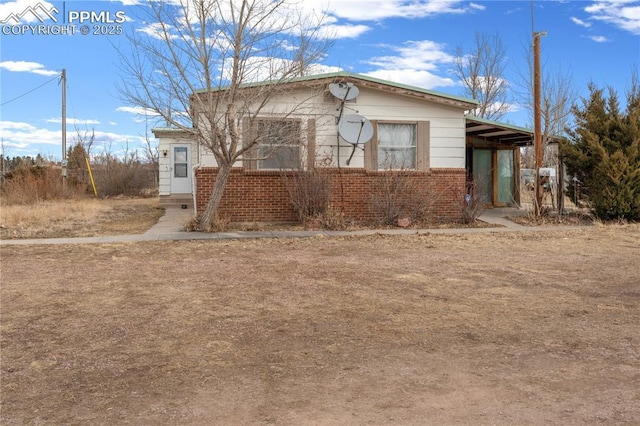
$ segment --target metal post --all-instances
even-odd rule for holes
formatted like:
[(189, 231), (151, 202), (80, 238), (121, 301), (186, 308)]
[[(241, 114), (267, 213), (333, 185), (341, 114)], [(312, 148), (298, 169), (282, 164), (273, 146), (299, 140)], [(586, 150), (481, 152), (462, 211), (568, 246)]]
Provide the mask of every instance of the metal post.
[(561, 218), (564, 214), (564, 172), (563, 159), (562, 154), (560, 150), (560, 146), (558, 146), (558, 162), (557, 179), (558, 183), (557, 184), (558, 188), (557, 192), (558, 200), (558, 213)]

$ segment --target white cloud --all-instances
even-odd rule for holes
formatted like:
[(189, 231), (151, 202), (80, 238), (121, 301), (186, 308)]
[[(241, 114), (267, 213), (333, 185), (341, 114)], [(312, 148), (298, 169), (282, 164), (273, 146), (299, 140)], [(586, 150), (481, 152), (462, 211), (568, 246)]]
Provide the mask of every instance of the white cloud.
[(131, 148), (134, 148), (144, 143), (144, 139), (142, 136), (138, 136), (95, 130), (94, 144), (98, 147), (102, 146), (107, 150), (113, 149), (118, 150), (127, 145)]
[(591, 24), (580, 19), (575, 17), (570, 17), (571, 21), (575, 23), (577, 25), (587, 28), (591, 27)]
[(483, 11), (486, 10), (486, 7), (483, 5), (475, 3), (470, 3), (469, 5), (472, 9), (481, 10)]
[[(409, 19), (422, 18), (439, 14), (460, 14), (468, 12), (470, 8), (462, 5), (463, 1), (451, 0), (446, 1), (438, 0), (426, 0), (420, 1), (408, 0), (304, 0), (304, 7), (317, 11), (322, 10), (333, 16), (352, 21), (379, 21), (391, 18), (402, 18)], [(479, 8), (476, 3), (472, 8)]]
[(587, 38), (589, 38), (593, 41), (599, 43), (603, 43), (611, 41), (606, 37), (604, 36), (590, 36)]
[[(100, 121), (91, 119), (84, 119), (70, 118), (66, 118), (67, 125), (95, 125), (100, 124)], [(50, 118), (45, 120), (46, 122), (51, 123), (55, 123), (59, 124), (63, 123), (61, 118)]]
[(60, 72), (53, 70), (49, 70), (45, 69), (44, 65), (36, 62), (20, 61), (2, 61), (0, 64), (0, 69), (4, 69), (8, 71), (15, 72), (25, 72), (32, 73), (40, 75), (50, 76), (59, 75)]
[(154, 111), (150, 109), (146, 109), (141, 107), (136, 107), (122, 106), (116, 108), (116, 111), (121, 112), (129, 113), (131, 114), (147, 116), (158, 116), (158, 114)]
[(13, 131), (14, 130), (27, 130), (35, 128), (30, 124), (22, 122), (4, 121), (0, 121), (0, 130), (6, 131), (9, 130)]
[(355, 25), (347, 24), (341, 25), (335, 24), (323, 25), (318, 36), (329, 39), (337, 39), (356, 38), (372, 29), (371, 27), (364, 25)]
[(583, 9), (588, 13), (592, 15), (592, 19), (603, 21), (630, 33), (640, 35), (640, 2), (633, 0), (611, 0), (609, 1), (597, 1)]
[(144, 123), (150, 118), (158, 119), (160, 116), (158, 113), (151, 109), (135, 106), (122, 106), (116, 108), (116, 111), (121, 112), (132, 114), (135, 116), (131, 119), (136, 123)]
[(343, 71), (343, 69), (339, 67), (333, 66), (328, 66), (320, 64), (311, 64), (307, 70), (308, 74), (311, 75), (322, 74), (327, 73), (331, 73)]
[(165, 25), (166, 31), (160, 23), (155, 22), (153, 23), (147, 23), (136, 31), (143, 33), (153, 38), (164, 41), (167, 37), (171, 40), (178, 38), (176, 35), (171, 33), (173, 27), (169, 25)]
[(0, 121), (0, 127), (3, 137), (3, 142), (6, 146), (13, 147), (23, 147), (33, 144), (56, 145), (61, 146), (61, 133), (60, 129), (56, 130), (51, 130), (37, 127), (25, 122)]
[(110, 0), (113, 2), (118, 2), (125, 6), (135, 6), (141, 4), (141, 1), (137, 0)]
[[(61, 129), (57, 128), (53, 130), (35, 126), (29, 123), (12, 121), (0, 121), (0, 130), (3, 140), (3, 149), (8, 149), (14, 155), (26, 155), (35, 156), (40, 153), (46, 156), (51, 155), (61, 159), (62, 153), (62, 140)], [(95, 129), (94, 147), (96, 151), (108, 151), (117, 156), (126, 149), (135, 150), (145, 145), (144, 137), (140, 136), (107, 132)], [(67, 130), (67, 148), (77, 142), (78, 134), (72, 129)]]
[(402, 46), (379, 46), (396, 52), (392, 55), (373, 57), (367, 63), (379, 69), (363, 73), (374, 77), (425, 88), (444, 87), (455, 85), (454, 81), (447, 77), (441, 77), (436, 74), (440, 67), (453, 62), (454, 57), (444, 51), (444, 45), (428, 40), (408, 41)]
[(397, 55), (373, 57), (368, 63), (388, 69), (400, 69), (409, 68), (421, 70), (432, 70), (437, 68), (438, 64), (452, 63), (455, 58), (444, 51), (445, 45), (428, 40), (414, 41), (405, 41), (403, 46), (379, 46), (397, 52)]
[(428, 71), (414, 70), (406, 69), (404, 70), (380, 70), (364, 73), (362, 74), (381, 79), (412, 86), (428, 89), (436, 87), (442, 87), (453, 86), (456, 84), (452, 79), (438, 76)]

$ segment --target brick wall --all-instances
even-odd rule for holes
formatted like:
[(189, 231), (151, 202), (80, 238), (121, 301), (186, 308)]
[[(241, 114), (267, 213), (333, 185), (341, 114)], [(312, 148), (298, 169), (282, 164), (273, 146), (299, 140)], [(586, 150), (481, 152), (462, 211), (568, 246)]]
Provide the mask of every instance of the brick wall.
[[(234, 222), (297, 222), (297, 215), (291, 204), (285, 185), (285, 180), (280, 171), (253, 171), (235, 168), (230, 175), (221, 204), (220, 214), (229, 218)], [(440, 221), (458, 221), (460, 217), (460, 206), (464, 198), (466, 171), (462, 169), (432, 169), (428, 172), (415, 172), (405, 173), (408, 184), (413, 189), (411, 195), (414, 199), (422, 197), (431, 205), (430, 211), (432, 219)], [(331, 205), (342, 209), (346, 217), (364, 221), (374, 218), (371, 202), (374, 192), (383, 186), (389, 172), (379, 172), (353, 168), (340, 170), (333, 168), (322, 170), (330, 175), (331, 189)], [(197, 184), (196, 193), (198, 211), (202, 211), (208, 200), (215, 180), (216, 168), (202, 168), (196, 171)]]

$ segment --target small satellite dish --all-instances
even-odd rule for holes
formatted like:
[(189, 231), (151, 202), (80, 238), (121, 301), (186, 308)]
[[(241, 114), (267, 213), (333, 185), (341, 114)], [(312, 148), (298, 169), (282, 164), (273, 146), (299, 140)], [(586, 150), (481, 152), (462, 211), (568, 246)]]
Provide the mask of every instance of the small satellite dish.
[(343, 116), (338, 126), (339, 135), (347, 142), (354, 145), (363, 144), (369, 141), (373, 136), (373, 126), (367, 118), (357, 114), (350, 114)]
[(329, 86), (329, 90), (334, 96), (342, 101), (347, 101), (355, 99), (358, 96), (359, 92), (358, 88), (352, 83), (330, 83)]

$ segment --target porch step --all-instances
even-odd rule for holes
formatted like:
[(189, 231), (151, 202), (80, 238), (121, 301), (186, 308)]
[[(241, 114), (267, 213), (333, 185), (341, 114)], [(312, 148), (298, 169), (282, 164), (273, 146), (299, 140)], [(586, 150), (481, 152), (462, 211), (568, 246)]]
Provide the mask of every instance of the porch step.
[(180, 208), (193, 209), (193, 197), (189, 194), (174, 194), (167, 196), (159, 196), (159, 206), (165, 208)]

